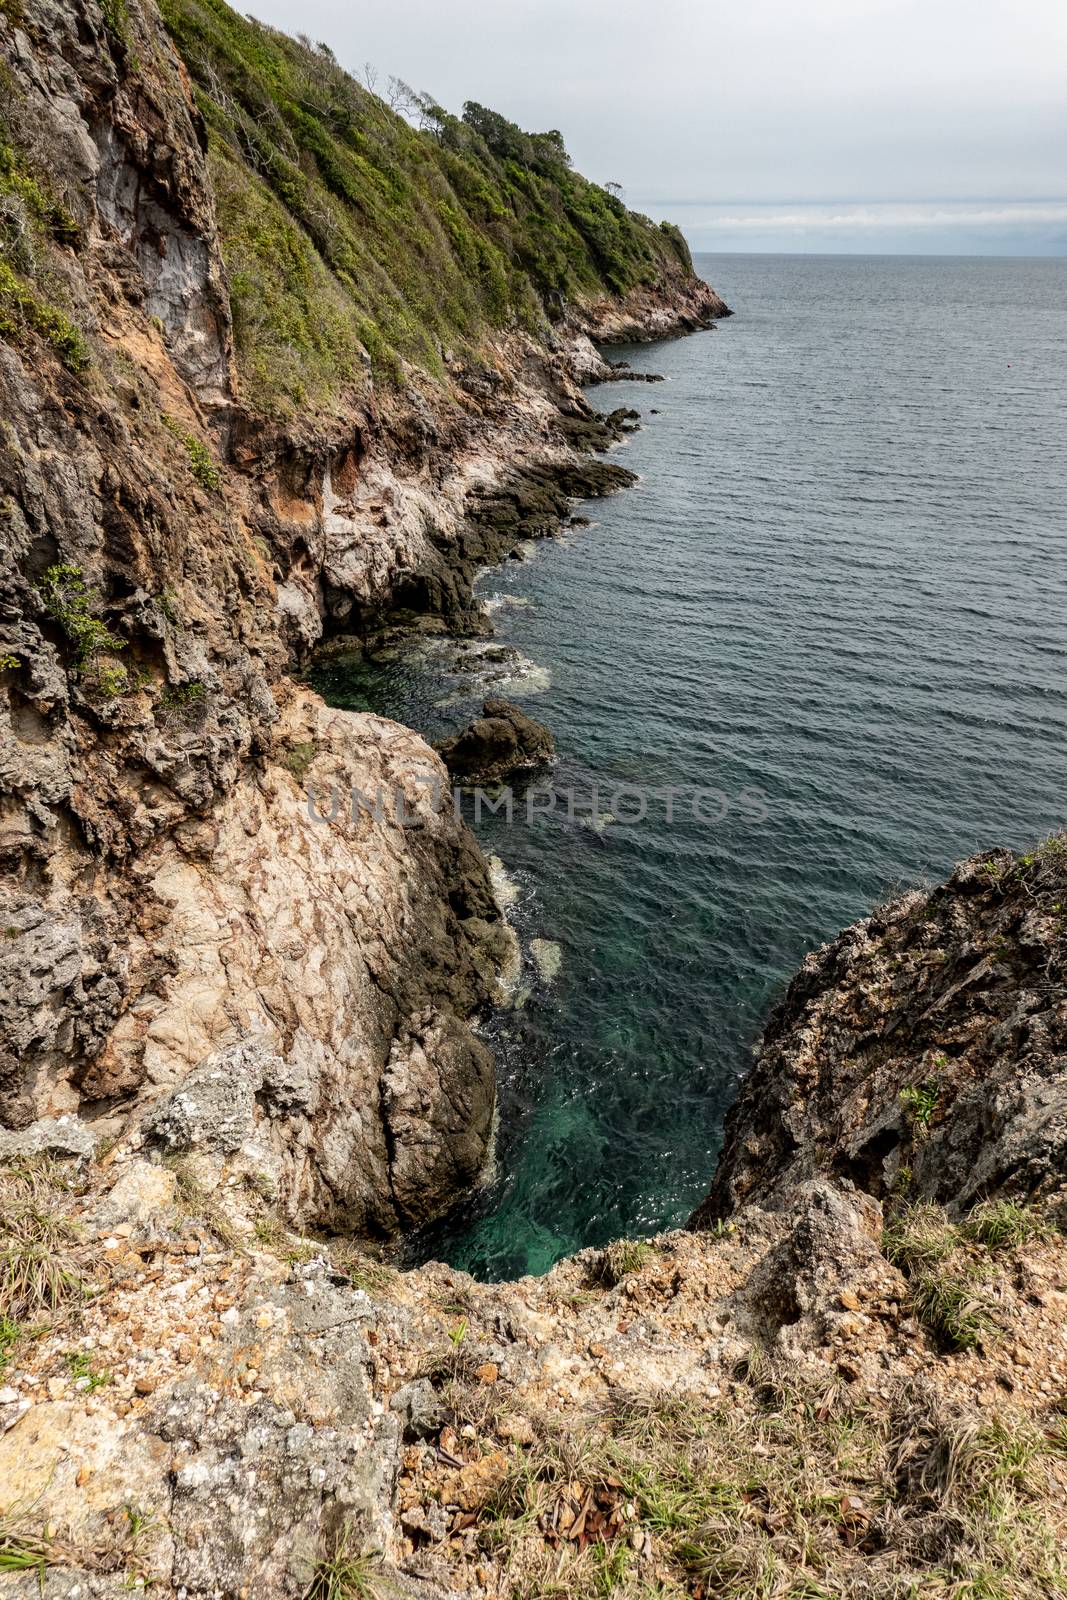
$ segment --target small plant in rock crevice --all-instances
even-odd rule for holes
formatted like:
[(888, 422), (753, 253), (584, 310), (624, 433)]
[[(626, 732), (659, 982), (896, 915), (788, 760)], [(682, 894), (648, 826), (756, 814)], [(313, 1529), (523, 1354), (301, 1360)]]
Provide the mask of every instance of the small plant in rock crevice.
[[(907, 1085), (899, 1091), (899, 1101), (911, 1128), (914, 1137), (918, 1140), (924, 1140), (928, 1135), (931, 1122), (939, 1104), (941, 1089), (941, 1079), (938, 1074), (927, 1079), (920, 1085)], [(945, 1061), (945, 1057), (938, 1057), (938, 1065)]]
[(380, 1557), (378, 1552), (363, 1553), (357, 1550), (351, 1532), (346, 1527), (331, 1543), (331, 1548), (317, 1563), (311, 1582), (304, 1593), (303, 1600), (377, 1600), (385, 1594), (376, 1581)]
[(314, 743), (309, 741), (300, 741), (291, 746), (281, 758), (283, 766), (289, 771), (299, 784), (303, 785), (308, 772), (317, 752)]
[(615, 1241), (604, 1249), (596, 1265), (595, 1274), (598, 1282), (609, 1288), (614, 1288), (627, 1276), (638, 1271), (651, 1260), (655, 1253), (653, 1247), (645, 1242), (621, 1239)]
[(119, 638), (92, 611), (99, 601), (98, 590), (89, 588), (81, 567), (69, 562), (58, 562), (37, 581), (37, 591), (50, 618), (59, 624), (70, 645), (74, 646), (75, 661), (83, 672), (90, 671), (103, 694), (118, 694), (126, 684), (126, 668), (110, 662), (100, 662), (99, 656), (126, 649), (126, 638)]
[(72, 1378), (88, 1393), (92, 1393), (97, 1389), (108, 1384), (113, 1380), (109, 1371), (96, 1370), (91, 1352), (70, 1350), (65, 1353), (64, 1359)]
[(184, 429), (176, 419), (165, 414), (161, 417), (164, 425), (184, 448), (191, 471), (201, 486), (212, 492), (218, 491), (222, 483), (221, 474), (205, 444), (194, 434)]
[(207, 707), (207, 687), (201, 680), (192, 680), (187, 683), (168, 687), (160, 696), (156, 704), (157, 720), (167, 727), (194, 726), (203, 720)]

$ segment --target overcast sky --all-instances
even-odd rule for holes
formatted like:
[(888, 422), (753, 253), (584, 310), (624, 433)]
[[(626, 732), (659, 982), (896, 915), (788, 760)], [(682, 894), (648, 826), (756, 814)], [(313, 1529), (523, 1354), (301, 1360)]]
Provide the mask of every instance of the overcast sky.
[(530, 130), (560, 128), (578, 169), (599, 181), (620, 181), (631, 207), (680, 222), (695, 249), (1022, 252), (1067, 254), (1067, 4), (1060, 0), (742, 0), (738, 6), (703, 0), (301, 0), (253, 0), (253, 13), (265, 22), (326, 41), (349, 70), (371, 61), (384, 80), (394, 73), (458, 113), (467, 98), (489, 104)]

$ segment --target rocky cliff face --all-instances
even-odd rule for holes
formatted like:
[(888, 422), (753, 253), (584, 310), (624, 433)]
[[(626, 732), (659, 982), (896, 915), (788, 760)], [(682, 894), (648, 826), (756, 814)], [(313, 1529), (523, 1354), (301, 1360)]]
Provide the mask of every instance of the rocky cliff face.
[(1067, 1000), (1065, 994), (1064, 896), (1067, 891), (1067, 847), (1056, 837), (1024, 857), (993, 850), (963, 863), (946, 883), (930, 891), (912, 890), (809, 956), (766, 1031), (754, 1065), (727, 1120), (725, 1145), (710, 1196), (693, 1220), (704, 1227), (750, 1201), (772, 1205), (819, 1171), (885, 1200), (892, 1196), (943, 1203), (957, 1212), (996, 1192), (1063, 1207), (1067, 1173)]
[[(185, 1139), (232, 1157), (232, 1132), (188, 1132), (173, 1097), (232, 1078), (261, 1167), (286, 1217), (385, 1236), (436, 1214), (472, 1183), (490, 1148), (493, 1066), (474, 1028), (496, 997), (512, 946), (483, 863), (464, 829), (430, 799), (445, 770), (416, 736), (374, 718), (329, 712), (285, 675), (324, 636), (366, 632), (398, 612), (422, 611), (465, 632), (486, 627), (469, 590), (477, 565), (532, 531), (549, 532), (575, 492), (609, 492), (629, 475), (586, 454), (614, 437), (584, 400), (577, 381), (604, 369), (589, 334), (686, 331), (725, 308), (651, 226), (612, 213), (628, 262), (614, 294), (586, 266), (550, 321), (534, 288), (513, 265), (514, 307), (459, 307), (455, 343), (318, 349), (318, 387), (303, 406), (274, 340), (297, 332), (303, 262), (325, 327), (343, 272), (300, 201), (336, 178), (376, 118), (377, 157), (411, 193), (395, 220), (398, 244), (435, 223), (427, 206), (461, 204), (415, 176), (438, 149), (316, 54), (242, 20), (218, 0), (167, 10), (186, 61), (151, 3), (33, 0), (0, 8), (4, 98), (0, 131), (0, 625), (3, 914), (0, 1119), (16, 1130), (61, 1116), (91, 1121), (96, 1139), (132, 1136), (155, 1117), (155, 1148), (178, 1154)], [(303, 106), (321, 92), (318, 143), (297, 149), (291, 127), (307, 127), (278, 65), (298, 75)], [(257, 127), (274, 129), (270, 152), (253, 146), (242, 98), (255, 90)], [(336, 801), (327, 822), (306, 804), (308, 783)], [(277, 179), (289, 151), (302, 161), (302, 188)], [(395, 314), (396, 287), (376, 280), (380, 315)], [(336, 227), (351, 232), (353, 211), (331, 190)], [(284, 257), (291, 275), (278, 286), (267, 278)], [(463, 160), (495, 160), (480, 143)], [(384, 808), (352, 801), (383, 792)]]

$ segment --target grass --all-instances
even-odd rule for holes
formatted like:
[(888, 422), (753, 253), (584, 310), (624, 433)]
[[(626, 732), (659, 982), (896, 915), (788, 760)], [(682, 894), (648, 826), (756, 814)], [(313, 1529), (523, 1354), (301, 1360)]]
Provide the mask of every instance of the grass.
[(596, 297), (692, 270), (679, 230), (629, 212), (618, 197), (574, 172), (559, 133), (528, 133), (485, 107), (469, 102), (457, 118), (426, 96), (403, 90), (410, 115), (406, 118), (344, 72), (327, 48), (296, 40), (234, 12), (221, 0), (163, 0), (163, 17), (191, 74), (210, 137), (209, 149), (243, 390), (254, 405), (279, 416), (340, 400), (346, 389), (365, 382), (367, 358), (377, 382), (402, 383), (406, 363), (438, 380), (447, 377), (447, 356), (470, 359), (494, 332), (516, 328), (541, 329), (576, 297)]
[(910, 1282), (912, 1305), (917, 1318), (935, 1340), (947, 1348), (959, 1351), (973, 1349), (996, 1331), (996, 1325), (981, 1291), (967, 1275), (945, 1276), (938, 1273), (922, 1273)]
[(1034, 1239), (1046, 1239), (1055, 1235), (1056, 1230), (1031, 1206), (1004, 1199), (983, 1202), (974, 1208), (963, 1222), (961, 1230), (965, 1237), (992, 1250), (1017, 1248)]
[(1015, 1600), (1033, 1600), (1063, 1591), (1064, 1557), (1056, 1541), (1056, 1498), (1049, 1442), (1024, 1419), (947, 1408), (920, 1380), (896, 1385), (884, 1403), (848, 1405), (840, 1393), (818, 1393), (767, 1362), (755, 1363), (753, 1376), (725, 1400), (709, 1405), (687, 1396), (633, 1396), (606, 1412), (543, 1420), (537, 1442), (519, 1453), (509, 1477), (480, 1516), (478, 1546), (497, 1567), (494, 1591), (513, 1597), (566, 1596), (568, 1600), (644, 1600), (652, 1594), (745, 1600), (843, 1600), (898, 1600), (908, 1593), (927, 1600), (956, 1600), (977, 1573)]
[(174, 1173), (176, 1178), (175, 1201), (178, 1211), (186, 1221), (201, 1223), (224, 1245), (238, 1254), (244, 1253), (244, 1241), (216, 1196), (204, 1188), (187, 1162), (181, 1157), (165, 1157), (164, 1162)]
[(317, 1564), (310, 1584), (305, 1592), (303, 1600), (377, 1600), (382, 1592), (376, 1580), (380, 1559), (377, 1553), (364, 1553), (356, 1551), (351, 1534), (346, 1528), (334, 1541), (331, 1549)]
[(919, 1203), (905, 1208), (888, 1222), (883, 1233), (883, 1252), (891, 1263), (899, 1268), (908, 1276), (935, 1269), (953, 1254), (958, 1244), (958, 1238), (943, 1209), (937, 1205)]
[(21, 1523), (20, 1519), (8, 1516), (0, 1516), (0, 1574), (35, 1572), (42, 1594), (47, 1567), (57, 1559), (53, 1543), (47, 1536), (31, 1531)]
[(82, 1385), (86, 1393), (93, 1393), (97, 1389), (112, 1382), (111, 1372), (97, 1370), (90, 1352), (70, 1350), (64, 1353), (64, 1360), (72, 1378), (76, 1381), (85, 1380)]
[(942, 1346), (951, 1350), (971, 1350), (996, 1332), (996, 1324), (978, 1278), (978, 1266), (963, 1252), (961, 1235), (940, 1206), (920, 1202), (905, 1208), (888, 1222), (883, 1232), (882, 1249), (888, 1260), (907, 1276), (914, 1313), (927, 1332)]
[(79, 1230), (69, 1215), (69, 1186), (57, 1163), (36, 1160), (11, 1163), (0, 1171), (0, 1329), (8, 1351), (18, 1331), (29, 1321), (45, 1313), (53, 1313), (85, 1291), (76, 1253), (80, 1240)]
[(0, 1317), (0, 1379), (13, 1358), (15, 1347), (26, 1329), (4, 1313)]
[(616, 1287), (625, 1277), (638, 1271), (652, 1259), (655, 1253), (654, 1248), (644, 1241), (616, 1240), (602, 1252), (594, 1270), (597, 1281), (609, 1288)]

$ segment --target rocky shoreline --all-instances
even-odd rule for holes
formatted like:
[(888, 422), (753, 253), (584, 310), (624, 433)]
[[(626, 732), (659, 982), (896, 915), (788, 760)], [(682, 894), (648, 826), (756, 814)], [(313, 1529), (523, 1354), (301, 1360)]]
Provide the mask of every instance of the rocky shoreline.
[[(443, 351), (443, 382), (410, 369), (402, 385), (376, 385), (362, 367), (339, 405), (279, 421), (244, 402), (207, 142), (188, 80), (150, 0), (129, 7), (121, 28), (92, 0), (67, 9), (32, 0), (18, 19), (0, 18), (12, 88), (65, 184), (70, 226), (38, 247), (90, 334), (73, 371), (30, 322), (0, 348), (0, 391), (8, 434), (0, 465), (5, 524), (1, 571), (4, 777), (1, 1119), (32, 1146), (36, 1124), (77, 1117), (98, 1145), (126, 1139), (192, 1075), (227, 1070), (254, 1082), (262, 1052), (279, 1055), (300, 1084), (274, 1141), (279, 1211), (291, 1221), (388, 1237), (445, 1210), (470, 1184), (488, 1148), (494, 1095), (492, 1065), (476, 1033), (513, 951), (482, 857), (462, 824), (427, 808), (425, 783), (446, 780), (443, 764), (414, 734), (374, 717), (331, 712), (289, 677), (326, 640), (419, 625), (482, 636), (488, 624), (471, 597), (474, 574), (524, 538), (553, 532), (575, 496), (611, 493), (631, 475), (596, 456), (633, 423), (633, 413), (594, 414), (580, 385), (609, 371), (590, 340), (710, 327), (723, 303), (671, 253), (656, 287), (569, 303), (553, 324), (490, 333), (477, 354)], [(381, 787), (403, 795), (417, 826), (365, 815), (349, 798)], [(322, 826), (304, 792), (343, 795), (337, 822)]]
[[(1026, 857), (995, 851), (965, 864), (941, 889), (903, 897), (811, 956), (769, 1032), (734, 1114), (710, 1201), (688, 1230), (579, 1253), (541, 1278), (488, 1286), (438, 1264), (395, 1273), (354, 1242), (290, 1229), (278, 1211), (272, 1152), (306, 1089), (279, 1056), (222, 1060), (160, 1106), (135, 1146), (78, 1154), (76, 1123), (52, 1125), (54, 1156), (0, 1167), (5, 1251), (44, 1216), (59, 1277), (20, 1279), (18, 1314), (37, 1331), (7, 1338), (0, 1411), (0, 1482), (7, 1492), (0, 1548), (18, 1562), (0, 1584), (12, 1596), (102, 1600), (144, 1585), (185, 1600), (328, 1595), (536, 1596), (757, 1596), (779, 1587), (893, 1600), (918, 1593), (958, 1600), (979, 1573), (989, 1592), (1042, 1600), (1062, 1590), (1067, 1519), (1067, 1278), (1061, 898), (1067, 889), (1067, 842), (1058, 838)], [(799, 1086), (812, 1061), (824, 1061), (827, 1088), (828, 1099)], [(855, 1162), (855, 1150), (874, 1130), (880, 1159)], [(975, 1151), (976, 1109), (997, 1131)], [(882, 1016), (876, 1033), (862, 1027), (869, 1006)], [(925, 1028), (945, 1045), (932, 1062)]]
[[(274, 411), (248, 403), (264, 375), (239, 350), (233, 229), (285, 229), (295, 268), (280, 326), (325, 361), (298, 313), (309, 282), (325, 320), (341, 291), (323, 263), (348, 221), (302, 238), (265, 179), (298, 172), (304, 103), (268, 103), (242, 123), (212, 61), (249, 27), (223, 6), (166, 9), (187, 44), (181, 58), (151, 0), (0, 6), (5, 86), (33, 143), (4, 143), (4, 226), (21, 252), (0, 280), (0, 671), (3, 693), (0, 1003), (0, 1594), (105, 1600), (142, 1589), (176, 1600), (713, 1596), (1042, 1597), (1064, 1591), (1066, 1346), (1063, 843), (976, 858), (937, 891), (904, 897), (807, 960), (742, 1090), (710, 1197), (689, 1230), (579, 1254), (541, 1279), (485, 1286), (438, 1264), (394, 1273), (379, 1247), (441, 1215), (476, 1179), (492, 1143), (495, 1069), (478, 1030), (514, 964), (514, 943), (474, 839), (432, 796), (447, 766), (415, 733), (383, 718), (331, 710), (292, 675), (323, 643), (419, 626), (482, 637), (472, 577), (523, 539), (553, 533), (575, 497), (612, 492), (631, 476), (599, 455), (635, 418), (593, 413), (581, 385), (618, 375), (592, 343), (663, 338), (709, 326), (727, 308), (688, 268), (684, 241), (602, 201), (632, 287), (539, 301), (531, 278), (510, 321), (478, 323), (480, 345), (427, 344), (426, 366), (336, 340), (333, 399)], [(420, 139), (326, 60), (260, 30), (258, 55), (403, 141)], [(548, 744), (490, 701), (483, 753), (540, 761)], [(239, 172), (233, 152), (269, 126), (279, 143)], [(471, 129), (442, 115), (440, 132), (470, 151)], [(397, 810), (363, 803), (379, 790), (403, 798)], [(518, 129), (533, 162), (557, 158)], [(256, 64), (238, 50), (238, 89)], [(263, 341), (279, 307), (261, 303)]]

